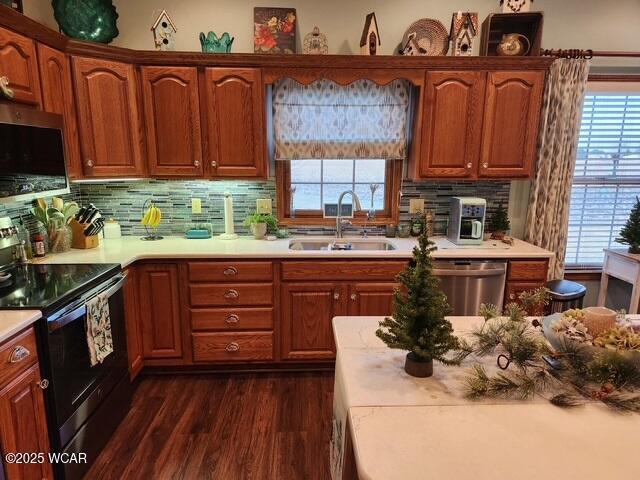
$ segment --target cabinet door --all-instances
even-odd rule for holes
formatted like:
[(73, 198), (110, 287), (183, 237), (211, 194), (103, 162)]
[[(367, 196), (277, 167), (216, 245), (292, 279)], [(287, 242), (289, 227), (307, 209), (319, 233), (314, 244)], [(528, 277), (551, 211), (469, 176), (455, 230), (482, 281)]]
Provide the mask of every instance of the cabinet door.
[(423, 115), (423, 134), (419, 173), (419, 177), (444, 177), (463, 178), (475, 176), (480, 151), (485, 80), (486, 72), (458, 72), (437, 71), (426, 73), (425, 96)]
[(142, 336), (139, 309), (138, 280), (136, 267), (131, 267), (124, 272), (127, 277), (127, 281), (123, 289), (125, 306), (125, 315), (128, 357), (130, 378), (132, 382), (136, 378), (143, 366), (143, 353)]
[(117, 62), (95, 59), (76, 57), (73, 61), (73, 66), (77, 101), (84, 174), (91, 177), (139, 176), (143, 174), (142, 151), (139, 113), (137, 104), (136, 77), (133, 66)]
[(266, 146), (265, 148), (263, 88), (260, 69), (209, 68), (205, 72), (206, 91), (204, 108), (207, 125), (206, 139), (207, 163), (211, 175), (215, 177), (266, 177)]
[(528, 177), (532, 175), (535, 162), (537, 140), (545, 73), (541, 72), (527, 72), (508, 71), (504, 72), (489, 72), (487, 79), (486, 102), (484, 116), (481, 160), (479, 167), (479, 177)]
[[(46, 457), (50, 450), (48, 438), (46, 417), (43, 394), (40, 384), (39, 364), (35, 364), (16, 378), (0, 391), (0, 440), (3, 454), (14, 453), (44, 453)], [(53, 478), (51, 466), (45, 457), (44, 463), (11, 463), (5, 462), (4, 466), (7, 478), (40, 480)]]
[(8, 78), (10, 88), (14, 93), (13, 101), (33, 105), (40, 106), (41, 98), (35, 42), (32, 40), (0, 27), (0, 77), (4, 76)]
[(148, 167), (150, 175), (170, 177), (182, 176), (187, 177), (198, 177), (203, 175), (201, 134), (197, 68), (188, 67), (143, 67), (141, 70), (148, 155)]
[(42, 90), (42, 103), (45, 111), (62, 115), (64, 120), (64, 130), (65, 150), (67, 162), (67, 173), (70, 178), (78, 178), (82, 176), (81, 154), (78, 139), (76, 112), (71, 73), (70, 62), (64, 53), (42, 44), (38, 44), (38, 59)]
[(349, 315), (360, 316), (387, 316), (393, 314), (394, 290), (397, 285), (394, 283), (357, 283), (350, 286), (349, 301)]
[(160, 264), (156, 265), (145, 265), (139, 268), (139, 310), (142, 328), (142, 337), (144, 358), (157, 359), (155, 358), (168, 359), (181, 358), (183, 353), (182, 345), (181, 320), (178, 281), (178, 269), (176, 265), (170, 264)]
[(342, 284), (326, 283), (283, 283), (282, 295), (281, 336), (281, 353), (283, 359), (296, 360), (301, 361), (331, 359), (335, 358), (335, 347), (331, 322), (334, 316), (345, 314), (346, 306), (344, 295), (345, 289)]

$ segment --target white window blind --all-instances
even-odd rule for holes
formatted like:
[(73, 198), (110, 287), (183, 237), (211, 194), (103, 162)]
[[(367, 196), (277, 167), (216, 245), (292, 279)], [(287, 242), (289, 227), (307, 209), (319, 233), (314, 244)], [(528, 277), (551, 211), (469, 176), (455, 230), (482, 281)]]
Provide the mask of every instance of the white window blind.
[(585, 98), (571, 199), (566, 260), (567, 267), (592, 267), (602, 265), (604, 248), (624, 247), (615, 241), (631, 210), (636, 196), (640, 196), (640, 89), (636, 92), (613, 93), (597, 92), (588, 93)]

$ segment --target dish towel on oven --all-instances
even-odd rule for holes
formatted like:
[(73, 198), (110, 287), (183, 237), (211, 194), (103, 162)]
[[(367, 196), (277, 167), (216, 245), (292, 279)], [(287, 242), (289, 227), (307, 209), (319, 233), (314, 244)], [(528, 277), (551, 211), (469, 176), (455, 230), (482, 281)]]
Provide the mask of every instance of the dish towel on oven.
[(100, 294), (87, 302), (86, 307), (87, 312), (86, 323), (87, 342), (89, 351), (91, 366), (94, 366), (102, 362), (109, 354), (113, 352), (113, 344), (109, 309), (108, 296), (104, 294)]

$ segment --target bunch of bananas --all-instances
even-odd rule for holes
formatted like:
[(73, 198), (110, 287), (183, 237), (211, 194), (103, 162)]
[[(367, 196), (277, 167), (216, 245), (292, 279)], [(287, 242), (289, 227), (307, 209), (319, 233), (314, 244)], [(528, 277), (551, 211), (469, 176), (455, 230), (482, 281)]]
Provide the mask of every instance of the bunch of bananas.
[(141, 221), (142, 225), (157, 229), (161, 223), (162, 217), (162, 213), (160, 209), (155, 204), (151, 203), (149, 207), (146, 211)]

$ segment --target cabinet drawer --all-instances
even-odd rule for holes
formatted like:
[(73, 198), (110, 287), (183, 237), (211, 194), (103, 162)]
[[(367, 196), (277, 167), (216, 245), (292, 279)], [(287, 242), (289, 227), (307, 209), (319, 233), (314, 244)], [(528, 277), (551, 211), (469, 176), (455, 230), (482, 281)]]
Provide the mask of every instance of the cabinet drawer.
[(271, 306), (273, 303), (273, 284), (254, 284), (249, 283), (245, 284), (192, 284), (190, 287), (190, 294), (191, 306), (226, 306), (230, 305), (247, 306), (257, 306), (266, 305)]
[(222, 281), (227, 282), (250, 281), (273, 281), (273, 267), (271, 262), (194, 262), (189, 264), (189, 280), (192, 282), (211, 282)]
[(273, 329), (273, 308), (209, 308), (207, 309), (191, 309), (190, 313), (192, 330), (196, 331), (207, 330), (266, 330)]
[(519, 281), (534, 281), (538, 280), (545, 281), (547, 277), (548, 263), (547, 261), (531, 261), (518, 260), (514, 261), (509, 261), (508, 270), (508, 280)]
[(4, 385), (21, 373), (26, 370), (38, 360), (36, 341), (34, 329), (31, 327), (26, 330), (15, 337), (7, 341), (0, 346), (0, 385)]
[(229, 362), (253, 360), (262, 361), (273, 359), (273, 334), (270, 332), (222, 332), (218, 333), (192, 333), (193, 351), (193, 358), (195, 362)]
[(322, 280), (382, 280), (393, 281), (398, 274), (406, 267), (408, 261), (387, 261), (383, 262), (359, 261), (327, 261), (309, 262), (295, 261), (295, 262), (282, 262), (282, 276), (283, 280), (311, 280), (315, 281)]

